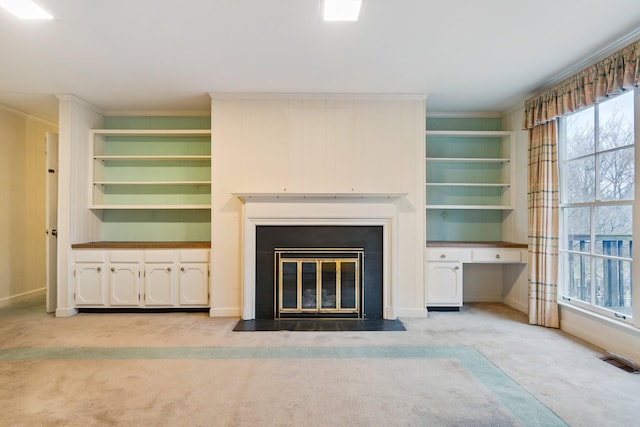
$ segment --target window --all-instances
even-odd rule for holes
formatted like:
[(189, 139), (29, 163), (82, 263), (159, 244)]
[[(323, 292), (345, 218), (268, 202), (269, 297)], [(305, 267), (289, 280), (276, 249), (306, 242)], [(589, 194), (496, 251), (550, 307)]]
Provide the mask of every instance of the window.
[(634, 155), (635, 136), (634, 125), (634, 92), (629, 91), (562, 118), (560, 124), (559, 144), (560, 198), (560, 216), (561, 234), (560, 249), (561, 259), (560, 300), (609, 316), (630, 322), (632, 317), (632, 225), (633, 219), (635, 166)]

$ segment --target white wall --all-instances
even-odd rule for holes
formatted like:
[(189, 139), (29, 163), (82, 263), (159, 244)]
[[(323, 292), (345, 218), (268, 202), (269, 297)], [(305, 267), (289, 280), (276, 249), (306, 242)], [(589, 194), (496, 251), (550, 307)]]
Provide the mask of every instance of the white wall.
[(89, 130), (102, 127), (103, 117), (96, 108), (72, 95), (60, 95), (59, 100), (59, 150), (58, 249), (58, 296), (56, 316), (61, 317), (69, 316), (76, 313), (73, 302), (73, 282), (71, 262), (71, 244), (100, 240), (100, 227), (99, 214), (89, 210), (87, 182), (90, 182), (88, 175), (88, 168), (90, 156)]
[[(503, 130), (515, 131), (514, 157), (515, 179), (516, 192), (512, 192), (514, 204), (514, 210), (506, 214), (503, 224), (503, 240), (519, 243), (528, 243), (528, 209), (527, 204), (528, 180), (528, 133), (522, 130), (522, 119), (524, 112), (524, 107), (506, 113), (502, 120)], [(504, 265), (502, 272), (503, 293), (502, 298), (504, 303), (524, 313), (528, 313), (528, 273), (526, 265)]]
[(55, 124), (36, 119), (11, 110), (0, 107), (0, 194), (2, 194), (2, 206), (0, 212), (0, 306), (39, 293), (43, 293), (46, 285), (45, 254), (45, 135), (47, 131), (58, 132)]
[(214, 95), (212, 103), (212, 190), (213, 194), (212, 283), (212, 315), (240, 315), (242, 300), (242, 202), (231, 193), (368, 193), (408, 193), (398, 203), (398, 253), (393, 255), (398, 267), (398, 294), (393, 296), (398, 315), (425, 315), (424, 278), (424, 189), (422, 181), (424, 176), (424, 99), (361, 97), (357, 98), (308, 96), (218, 97)]

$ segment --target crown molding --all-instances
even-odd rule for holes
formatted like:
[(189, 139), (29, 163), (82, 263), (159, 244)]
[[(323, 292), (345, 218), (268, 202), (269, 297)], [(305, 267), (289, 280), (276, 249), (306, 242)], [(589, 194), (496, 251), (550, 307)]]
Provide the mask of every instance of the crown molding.
[(434, 113), (427, 113), (426, 116), (428, 118), (454, 118), (458, 119), (469, 118), (499, 118), (503, 117), (503, 114), (499, 112), (449, 112), (451, 113), (443, 112), (438, 112)]
[(11, 114), (27, 119), (43, 123), (44, 124), (57, 127), (58, 125), (57, 123), (37, 117), (15, 109), (0, 104), (0, 110), (4, 111)]
[(287, 93), (253, 92), (210, 92), (209, 95), (212, 100), (269, 100), (274, 99), (278, 100), (289, 99), (301, 100), (299, 99), (324, 100), (372, 100), (413, 101), (425, 101), (428, 95), (425, 93), (315, 93)]
[(76, 104), (81, 105), (99, 114), (103, 114), (103, 111), (101, 109), (79, 97), (73, 94), (55, 94), (56, 98), (60, 101), (70, 102)]

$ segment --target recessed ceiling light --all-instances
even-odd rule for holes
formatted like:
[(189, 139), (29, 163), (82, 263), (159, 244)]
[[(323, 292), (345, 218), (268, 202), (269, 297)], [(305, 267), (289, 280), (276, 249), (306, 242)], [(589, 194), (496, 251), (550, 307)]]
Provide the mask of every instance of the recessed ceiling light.
[(19, 18), (22, 19), (53, 19), (53, 16), (32, 1), (30, 0), (0, 0), (0, 6)]
[(324, 0), (323, 9), (323, 19), (326, 21), (357, 21), (359, 16), (362, 0)]

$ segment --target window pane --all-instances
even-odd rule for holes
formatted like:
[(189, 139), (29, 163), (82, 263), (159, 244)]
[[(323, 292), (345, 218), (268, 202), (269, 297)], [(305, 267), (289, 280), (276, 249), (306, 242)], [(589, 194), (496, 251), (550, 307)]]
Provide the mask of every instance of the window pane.
[(595, 125), (594, 108), (590, 107), (582, 111), (566, 117), (564, 121), (566, 130), (566, 158), (569, 159), (595, 152)]
[(343, 262), (341, 265), (341, 306), (344, 310), (349, 308), (356, 309), (356, 262)]
[(606, 255), (621, 257), (631, 257), (632, 227), (632, 205), (619, 205), (615, 206), (600, 206), (595, 208), (595, 215), (596, 253)]
[(589, 156), (589, 157), (567, 162), (565, 169), (565, 175), (567, 192), (566, 197), (567, 202), (586, 202), (595, 200), (595, 156)]
[(317, 286), (316, 267), (316, 263), (306, 262), (302, 262), (302, 309), (313, 309), (317, 308)]
[(567, 292), (567, 296), (589, 303), (591, 302), (591, 272), (590, 263), (591, 257), (586, 255), (580, 255), (568, 253), (565, 256), (568, 273), (566, 290)]
[(336, 309), (336, 263), (327, 261), (322, 263), (322, 276), (321, 280), (322, 292), (321, 307), (324, 309)]
[(633, 90), (622, 95), (610, 99), (599, 104), (599, 151), (634, 144), (634, 103)]
[(566, 228), (566, 246), (567, 250), (583, 252), (589, 253), (591, 240), (590, 237), (590, 207), (580, 207), (578, 208), (568, 208), (564, 209), (564, 224)]
[(297, 262), (282, 262), (282, 308), (297, 309)]
[(633, 200), (634, 196), (634, 148), (626, 148), (604, 153), (599, 155), (599, 200)]
[(596, 259), (597, 284), (596, 289), (596, 299), (595, 304), (601, 307), (631, 315), (631, 262), (604, 258)]

